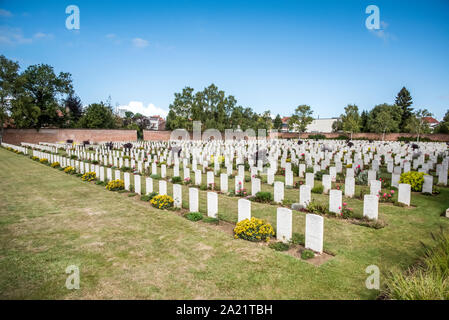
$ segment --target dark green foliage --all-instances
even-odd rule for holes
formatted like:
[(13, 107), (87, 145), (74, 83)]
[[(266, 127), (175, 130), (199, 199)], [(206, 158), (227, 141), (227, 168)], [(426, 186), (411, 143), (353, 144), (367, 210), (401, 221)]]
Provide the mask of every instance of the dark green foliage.
[(173, 184), (182, 183), (182, 181), (181, 177), (177, 176), (173, 177), (172, 177), (171, 181)]
[(305, 236), (303, 234), (297, 233), (293, 233), (292, 235), (291, 242), (292, 244), (301, 245), (305, 245)]
[(271, 193), (269, 192), (257, 192), (254, 199), (255, 199), (255, 201), (264, 203), (268, 203), (272, 201), (273, 201), (273, 197)]
[(195, 222), (200, 220), (203, 219), (203, 215), (199, 212), (190, 212), (185, 215), (185, 216), (188, 220), (193, 221)]
[(324, 189), (323, 185), (319, 185), (317, 186), (316, 186), (313, 188), (311, 190), (312, 193), (321, 194), (323, 193)]
[(269, 244), (269, 246), (270, 248), (275, 250), (278, 251), (286, 251), (291, 247), (287, 244), (282, 242), (273, 242)]
[(301, 252), (301, 258), (305, 260), (307, 260), (315, 257), (315, 253), (313, 251), (306, 249)]

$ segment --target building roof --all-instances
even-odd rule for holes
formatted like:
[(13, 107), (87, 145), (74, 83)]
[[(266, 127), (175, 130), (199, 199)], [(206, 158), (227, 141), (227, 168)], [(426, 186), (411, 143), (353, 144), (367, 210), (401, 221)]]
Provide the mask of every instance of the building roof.
[(423, 120), (430, 124), (439, 124), (439, 120), (438, 122), (435, 118), (431, 117), (423, 117)]

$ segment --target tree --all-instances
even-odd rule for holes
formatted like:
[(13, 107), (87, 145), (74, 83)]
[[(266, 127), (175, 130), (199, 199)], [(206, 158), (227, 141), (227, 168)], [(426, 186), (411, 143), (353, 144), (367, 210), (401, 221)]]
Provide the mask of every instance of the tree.
[(369, 114), (368, 112), (364, 110), (361, 114), (361, 132), (369, 132), (368, 123)]
[(94, 103), (89, 105), (86, 109), (83, 116), (80, 120), (80, 127), (84, 128), (97, 129), (111, 129), (115, 128), (116, 121), (112, 112), (110, 108), (102, 102), (98, 103)]
[[(19, 77), (20, 85), (21, 89), (13, 103), (12, 110), (12, 116), (16, 125), (23, 127), (33, 127), (37, 129), (43, 127), (55, 125), (60, 127), (64, 122), (64, 116), (65, 110), (61, 110), (60, 103), (63, 97), (73, 93), (72, 81), (69, 73), (60, 72), (57, 77), (51, 66), (43, 64), (44, 65), (33, 65), (28, 67)], [(34, 118), (23, 118), (27, 115)]]
[(420, 109), (415, 112), (408, 119), (405, 127), (409, 132), (417, 134), (417, 140), (419, 143), (420, 134), (426, 133), (430, 133), (430, 129), (429, 125), (425, 119), (423, 118), (434, 116), (426, 109)]
[(338, 118), (334, 123), (333, 121), (332, 128), (332, 132), (338, 132), (343, 130), (343, 124), (340, 118)]
[(435, 129), (435, 132), (438, 133), (449, 134), (449, 109), (448, 109), (445, 114), (445, 115), (442, 120)]
[(278, 113), (273, 123), (273, 128), (279, 130), (281, 129), (282, 125), (282, 120), (279, 114)]
[(403, 87), (397, 95), (395, 100), (395, 104), (401, 108), (402, 112), (402, 116), (400, 125), (400, 129), (404, 132), (407, 122), (407, 120), (412, 116), (412, 112), (413, 108), (409, 107), (412, 105), (412, 98), (409, 91), (404, 87)]
[(361, 123), (361, 119), (358, 111), (358, 107), (355, 105), (348, 105), (345, 109), (345, 114), (341, 115), (342, 126), (344, 131), (352, 133), (351, 134), (351, 140), (352, 138), (352, 134), (355, 133), (360, 132)]
[(380, 105), (375, 106), (370, 112), (367, 123), (370, 130), (370, 132), (383, 133), (383, 141), (385, 133), (398, 132), (401, 121), (402, 110), (399, 106), (395, 105), (389, 105), (384, 103)]
[(11, 101), (15, 93), (17, 82), (19, 66), (18, 62), (15, 62), (6, 58), (4, 55), (0, 55), (0, 143), (3, 136), (3, 131), (4, 123), (10, 115), (11, 109)]
[(67, 116), (68, 126), (70, 127), (74, 127), (82, 116), (83, 112), (83, 108), (82, 103), (79, 97), (73, 94), (70, 94), (65, 101), (65, 109)]
[(310, 106), (306, 105), (300, 105), (295, 109), (295, 113), (292, 115), (288, 121), (289, 128), (292, 130), (296, 130), (301, 133), (306, 131), (307, 127), (311, 122), (312, 124), (313, 119), (311, 116), (313, 113)]
[(169, 107), (169, 112), (167, 116), (167, 120), (166, 125), (167, 129), (174, 130), (180, 128), (191, 130), (192, 128), (191, 120), (194, 103), (194, 98), (193, 93), (194, 89), (189, 87), (185, 87), (181, 93), (175, 93), (175, 98), (173, 102)]

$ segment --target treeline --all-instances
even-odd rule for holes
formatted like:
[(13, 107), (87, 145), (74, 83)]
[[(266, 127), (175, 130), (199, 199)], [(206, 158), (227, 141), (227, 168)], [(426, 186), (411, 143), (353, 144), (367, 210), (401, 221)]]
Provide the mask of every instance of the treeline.
[(145, 125), (144, 116), (140, 114), (127, 113), (124, 119), (113, 113), (110, 97), (104, 102), (92, 103), (84, 108), (80, 99), (74, 92), (71, 74), (63, 72), (56, 74), (52, 66), (44, 64), (32, 65), (21, 72), (18, 62), (12, 61), (1, 55), (0, 60), (0, 119), (1, 131), (5, 122), (17, 128), (73, 128), (112, 129), (126, 128), (138, 130), (139, 136), (142, 136), (142, 131)]
[(413, 102), (409, 91), (404, 86), (396, 96), (394, 104), (387, 104), (387, 103), (376, 105), (372, 110), (359, 112), (358, 106), (354, 105), (349, 105), (345, 108), (345, 112), (340, 116), (339, 121), (335, 122), (333, 128), (335, 132), (342, 131), (350, 133), (358, 133), (360, 132), (367, 133), (371, 132), (376, 133), (391, 133), (395, 132), (412, 133), (419, 135), (425, 133), (449, 133), (449, 109), (446, 113), (442, 121), (432, 130), (427, 118), (434, 115), (425, 108), (414, 110), (412, 107)]
[(181, 93), (175, 93), (175, 98), (173, 102), (169, 107), (169, 112), (166, 121), (166, 128), (172, 130), (180, 128), (192, 130), (193, 121), (201, 121), (203, 130), (213, 128), (222, 131), (226, 129), (235, 129), (239, 128), (245, 130), (249, 128), (258, 129), (264, 129), (268, 130), (272, 128), (272, 120), (270, 111), (266, 111), (260, 114), (256, 113), (250, 108), (245, 108), (237, 104), (237, 101), (233, 95), (226, 96), (225, 92), (218, 89), (213, 83), (202, 91), (194, 92), (194, 89), (189, 87), (184, 88)]

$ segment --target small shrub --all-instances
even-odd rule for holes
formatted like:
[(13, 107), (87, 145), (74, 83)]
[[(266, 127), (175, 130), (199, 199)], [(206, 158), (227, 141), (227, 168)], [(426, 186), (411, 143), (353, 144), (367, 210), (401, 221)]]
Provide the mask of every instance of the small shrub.
[(213, 224), (219, 224), (219, 220), (218, 218), (208, 217), (204, 217), (203, 220), (203, 222)]
[(64, 168), (64, 172), (68, 174), (75, 174), (76, 172), (75, 168), (71, 166), (67, 166), (69, 167)]
[(254, 199), (255, 201), (263, 203), (270, 203), (272, 200), (273, 202), (273, 195), (269, 192), (257, 192)]
[(302, 234), (298, 233), (294, 233), (292, 234), (291, 243), (294, 244), (301, 245), (305, 245), (305, 236)]
[(307, 206), (307, 211), (312, 213), (319, 214), (326, 214), (327, 212), (327, 206), (320, 203), (314, 201), (310, 201)]
[(161, 176), (158, 174), (153, 174), (150, 176), (152, 179), (159, 180), (161, 179)]
[(189, 220), (195, 222), (203, 219), (203, 215), (199, 212), (190, 212), (185, 215), (185, 217)]
[(140, 200), (148, 202), (152, 200), (154, 197), (158, 195), (158, 193), (157, 192), (153, 192), (151, 193), (146, 195), (142, 195), (140, 199)]
[(48, 160), (49, 159), (44, 158), (40, 159), (40, 163), (45, 164), (49, 163), (48, 162)]
[(123, 172), (132, 172), (133, 170), (133, 169), (129, 167), (124, 166), (119, 169)]
[(269, 241), (271, 237), (275, 235), (274, 231), (271, 225), (263, 220), (253, 217), (249, 220), (247, 219), (241, 221), (237, 223), (236, 227), (234, 229), (234, 236), (237, 240), (237, 238), (244, 239), (250, 241)]
[(82, 181), (86, 181), (88, 182), (96, 180), (96, 172), (89, 172), (85, 173), (82, 177)]
[(172, 176), (171, 182), (174, 184), (178, 184), (182, 182), (182, 181), (181, 177), (177, 176), (173, 177)]
[(124, 181), (120, 179), (116, 179), (118, 180), (113, 180), (108, 182), (105, 188), (110, 191), (115, 191), (124, 190)]
[(313, 251), (306, 249), (301, 252), (301, 258), (305, 260), (307, 260), (315, 257), (315, 253)]
[(269, 246), (272, 250), (273, 249), (277, 251), (286, 251), (291, 247), (287, 244), (282, 242), (273, 242), (275, 243), (270, 243)]
[(60, 164), (59, 162), (53, 162), (51, 165), (52, 168), (59, 168)]
[(425, 173), (421, 172), (411, 171), (403, 173), (402, 173), (400, 177), (399, 183), (409, 184), (411, 186), (411, 190), (419, 192), (422, 191), (422, 186), (424, 182), (424, 177)]
[(322, 194), (324, 190), (324, 189), (323, 185), (318, 185), (311, 189), (311, 192), (317, 194)]
[(35, 156), (32, 156), (31, 159), (35, 161), (39, 161), (39, 157)]
[(200, 184), (200, 188), (199, 186), (200, 190), (204, 191), (208, 189), (207, 186), (208, 185), (203, 184), (201, 186)]
[(153, 207), (155, 207), (159, 209), (167, 209), (173, 207), (174, 203), (174, 202), (173, 198), (167, 195), (158, 195), (154, 197), (153, 197), (150, 202), (151, 203)]
[(75, 155), (72, 155), (71, 154), (70, 159), (76, 160), (79, 158)]

